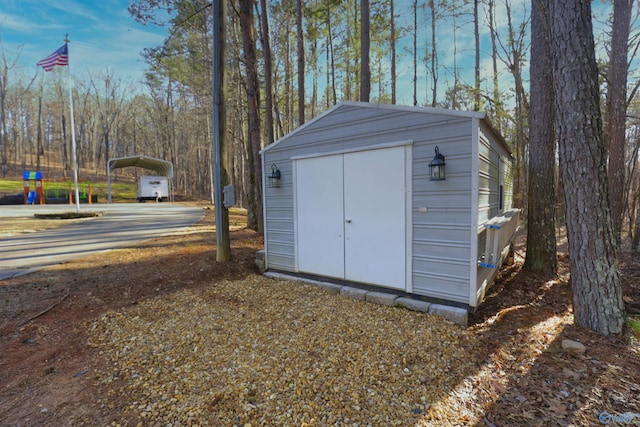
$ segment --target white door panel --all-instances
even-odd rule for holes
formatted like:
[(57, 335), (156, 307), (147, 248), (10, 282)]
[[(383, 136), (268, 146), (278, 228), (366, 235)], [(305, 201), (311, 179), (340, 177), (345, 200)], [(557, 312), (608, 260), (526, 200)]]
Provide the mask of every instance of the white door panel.
[(343, 212), (343, 161), (342, 156), (330, 156), (298, 160), (296, 162), (296, 198), (297, 220), (297, 250), (298, 270), (303, 272), (314, 273), (333, 277), (344, 278), (344, 235)]
[(390, 148), (296, 160), (296, 203), (297, 259), (298, 271), (401, 289), (406, 289), (406, 220), (405, 147)]
[(406, 247), (405, 242), (405, 164), (404, 147), (395, 147), (390, 149), (366, 151), (349, 154), (344, 156), (344, 165), (345, 245), (345, 277), (350, 280), (387, 286), (401, 289), (405, 288)]

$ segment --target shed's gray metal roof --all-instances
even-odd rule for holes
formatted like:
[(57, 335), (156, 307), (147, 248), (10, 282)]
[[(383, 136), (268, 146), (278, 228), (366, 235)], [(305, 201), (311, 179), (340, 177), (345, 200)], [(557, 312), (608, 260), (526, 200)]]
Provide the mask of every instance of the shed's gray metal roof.
[(486, 112), (462, 111), (430, 107), (412, 106), (407, 106), (392, 104), (382, 104), (365, 102), (349, 101), (342, 101), (279, 139), (261, 150), (261, 154), (266, 151), (272, 149), (280, 143), (326, 116), (344, 107), (355, 107), (375, 109), (386, 109), (400, 111), (405, 111), (414, 113), (418, 112), (420, 113), (446, 115), (454, 117), (462, 117), (473, 118), (485, 121), (503, 143), (504, 141), (501, 136), (493, 128), (486, 118)]

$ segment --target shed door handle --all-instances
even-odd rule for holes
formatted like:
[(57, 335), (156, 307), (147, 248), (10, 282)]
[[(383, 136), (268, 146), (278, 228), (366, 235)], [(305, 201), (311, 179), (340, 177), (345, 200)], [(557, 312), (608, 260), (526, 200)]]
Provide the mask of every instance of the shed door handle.
[(348, 218), (346, 221), (346, 223), (351, 223), (352, 222), (351, 218)]

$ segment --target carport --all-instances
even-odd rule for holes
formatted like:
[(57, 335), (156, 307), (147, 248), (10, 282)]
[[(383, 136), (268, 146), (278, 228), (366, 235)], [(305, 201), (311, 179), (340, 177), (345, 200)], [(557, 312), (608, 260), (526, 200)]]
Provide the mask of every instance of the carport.
[(173, 164), (169, 161), (140, 155), (138, 156), (134, 156), (110, 159), (107, 164), (108, 178), (108, 203), (112, 203), (111, 190), (111, 171), (119, 168), (130, 167), (138, 167), (156, 172), (158, 175), (167, 177), (169, 185), (169, 200), (173, 201), (172, 183), (171, 179), (173, 176)]

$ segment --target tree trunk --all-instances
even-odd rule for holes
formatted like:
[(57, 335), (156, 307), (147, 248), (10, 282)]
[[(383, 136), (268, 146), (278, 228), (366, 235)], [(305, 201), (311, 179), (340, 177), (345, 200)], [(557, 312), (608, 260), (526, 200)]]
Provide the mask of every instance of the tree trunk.
[(606, 157), (603, 140), (598, 88), (598, 76), (595, 55), (591, 15), (591, 3), (579, 0), (550, 0), (552, 64), (558, 133), (560, 165), (562, 172), (565, 202), (571, 276), (573, 309), (575, 323), (579, 326), (591, 329), (605, 335), (620, 334), (624, 331), (625, 317), (618, 266), (616, 242), (609, 208)]
[(499, 90), (499, 75), (497, 62), (498, 56), (496, 39), (495, 18), (495, 0), (488, 0), (488, 10), (491, 41), (492, 51), (493, 93), (492, 99), (494, 106), (496, 120), (494, 124), (498, 132), (502, 132), (502, 122), (503, 118), (502, 109), (502, 103)]
[(625, 142), (626, 108), (626, 93), (628, 66), (627, 58), (630, 21), (632, 5), (632, 0), (617, 0), (613, 2), (614, 6), (609, 74), (609, 84), (607, 93), (608, 119), (608, 139), (609, 155), (608, 172), (611, 213), (615, 232), (619, 243), (622, 226), (625, 182)]
[(392, 99), (391, 103), (396, 104), (397, 93), (396, 92), (396, 82), (397, 78), (396, 65), (396, 38), (397, 38), (395, 26), (395, 0), (390, 0), (390, 31), (391, 65), (391, 83)]
[(475, 73), (474, 96), (474, 111), (480, 111), (480, 102), (481, 98), (480, 87), (480, 40), (479, 29), (478, 6), (479, 0), (474, 0), (474, 11), (473, 15), (474, 25), (475, 51)]
[(527, 250), (524, 268), (532, 271), (536, 271), (555, 276), (557, 267), (555, 205), (555, 136), (553, 92), (551, 66), (551, 54), (549, 42), (548, 0), (532, 0), (530, 82), (531, 91), (529, 150), (527, 237)]
[(273, 91), (272, 74), (273, 70), (272, 61), (272, 56), (270, 40), (268, 12), (266, 4), (266, 0), (260, 0), (262, 12), (261, 18), (262, 22), (262, 41), (264, 61), (265, 87), (265, 104), (266, 108), (265, 119), (265, 124), (266, 144), (268, 145), (274, 141), (273, 108)]
[(259, 231), (263, 231), (262, 202), (262, 169), (260, 159), (260, 130), (259, 107), (259, 81), (257, 73), (257, 63), (255, 47), (255, 38), (253, 30), (254, 26), (251, 2), (240, 1), (240, 23), (242, 34), (246, 79), (245, 84), (247, 95), (248, 110), (249, 152), (250, 178), (249, 189), (248, 224), (249, 228)]
[(42, 121), (42, 100), (43, 94), (42, 96), (43, 88), (41, 84), (38, 99), (38, 104), (37, 127), (37, 139), (36, 170), (41, 170), (41, 157), (44, 153), (43, 148)]
[[(418, 105), (417, 94), (417, 0), (413, 0), (413, 13), (414, 17), (413, 26), (413, 51), (412, 49), (413, 57), (413, 105), (416, 106)], [(432, 15), (432, 20), (434, 19)], [(435, 44), (435, 39), (433, 41)]]
[(305, 123), (305, 74), (304, 43), (302, 23), (302, 0), (297, 0), (296, 5), (296, 16), (297, 38), (297, 69), (298, 79), (297, 83), (298, 87), (298, 126), (299, 126)]
[(515, 109), (516, 144), (514, 170), (514, 186), (513, 190), (514, 198), (514, 206), (523, 206), (524, 189), (526, 189), (526, 171), (523, 167), (524, 160), (523, 159), (524, 155), (527, 151), (524, 131), (529, 113), (529, 107), (523, 81), (522, 73), (522, 69), (525, 53), (525, 47), (523, 42), (524, 36), (524, 30), (521, 26), (517, 32), (513, 24), (510, 3), (506, 2), (506, 14), (508, 25), (508, 54), (509, 67), (514, 79), (516, 104)]
[(6, 176), (8, 169), (8, 135), (6, 123), (6, 97), (8, 89), (8, 68), (6, 63), (1, 65), (0, 74), (0, 140), (1, 162), (2, 177)]
[[(327, 81), (327, 86), (330, 87), (330, 91), (331, 105), (335, 105), (337, 102), (336, 79), (335, 64), (335, 57), (333, 43), (333, 35), (331, 23), (331, 0), (327, 0), (326, 18), (327, 28), (327, 40), (328, 50), (327, 48), (328, 61), (330, 64), (330, 77), (328, 74), (327, 79), (331, 78), (331, 82)], [(329, 103), (326, 104), (329, 106)]]
[(437, 97), (438, 75), (438, 59), (436, 45), (436, 9), (434, 4), (434, 0), (429, 0), (428, 3), (431, 13), (431, 60), (432, 90), (432, 95), (431, 106), (436, 108), (437, 104)]
[(69, 167), (69, 163), (67, 149), (67, 138), (66, 125), (65, 116), (62, 112), (61, 119), (61, 144), (63, 164), (63, 178), (65, 179), (67, 178), (67, 174)]
[(360, 101), (365, 102), (369, 102), (370, 98), (371, 79), (370, 62), (370, 21), (369, 0), (360, 0), (361, 8), (361, 30), (360, 34), (361, 46), (361, 53), (360, 64), (361, 68), (360, 77)]

